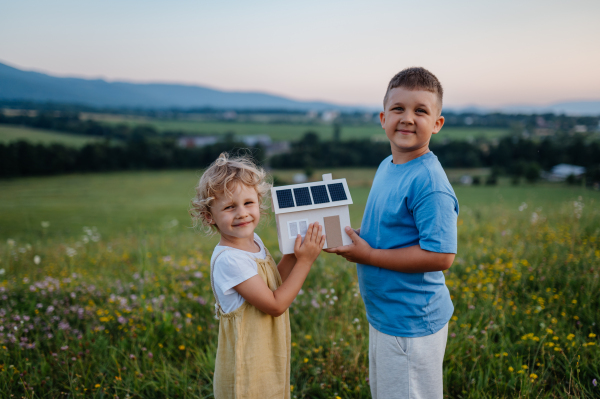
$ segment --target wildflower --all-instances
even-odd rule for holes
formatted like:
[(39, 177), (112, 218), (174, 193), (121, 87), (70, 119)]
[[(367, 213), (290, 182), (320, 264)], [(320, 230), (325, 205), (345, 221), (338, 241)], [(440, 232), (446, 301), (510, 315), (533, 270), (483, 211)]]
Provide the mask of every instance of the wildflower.
[(95, 384), (95, 388), (100, 388), (101, 385), (99, 384)]
[(185, 346), (184, 345), (180, 345), (179, 348), (179, 350), (185, 350)]
[(510, 367), (508, 368), (509, 372), (513, 372), (514, 370), (514, 368), (512, 367)]
[(70, 348), (68, 347), (70, 346), (65, 346), (67, 345), (63, 346), (62, 345), (61, 350), (65, 351)]
[(41, 261), (41, 257), (39, 255), (35, 255), (33, 259), (34, 263), (37, 265), (39, 265)]
[(596, 336), (596, 334), (592, 333), (591, 333), (587, 336), (590, 338), (595, 338)]
[(135, 355), (131, 354), (129, 356), (130, 359), (134, 360), (136, 358)]
[(294, 389), (294, 385), (290, 385), (290, 390), (292, 393)]
[(536, 374), (532, 373), (531, 372), (530, 377), (533, 381), (534, 380), (538, 378), (538, 376)]
[(304, 358), (304, 363), (306, 363), (310, 360), (308, 358)]
[(42, 228), (48, 228), (50, 226), (50, 222), (48, 221), (41, 221), (41, 223), (40, 223)]
[(152, 359), (153, 357), (153, 353), (152, 352), (148, 352), (148, 357)]
[(305, 337), (304, 338), (308, 340), (310, 340), (312, 338), (311, 335), (305, 335)]
[(525, 370), (529, 369), (528, 368), (528, 366), (526, 365), (522, 365), (522, 369)]
[(576, 336), (573, 334), (569, 334), (567, 337), (568, 340), (574, 340), (572, 339)]
[(593, 382), (594, 387), (598, 386), (597, 385), (597, 383), (596, 379), (593, 379), (592, 384)]

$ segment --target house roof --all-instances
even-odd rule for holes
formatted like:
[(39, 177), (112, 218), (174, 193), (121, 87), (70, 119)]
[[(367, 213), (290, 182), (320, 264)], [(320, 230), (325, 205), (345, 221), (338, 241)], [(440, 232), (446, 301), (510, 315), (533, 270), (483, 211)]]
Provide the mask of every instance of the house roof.
[(271, 188), (271, 195), (274, 214), (280, 214), (310, 210), (352, 204), (352, 199), (345, 179), (326, 180), (322, 181), (275, 187)]

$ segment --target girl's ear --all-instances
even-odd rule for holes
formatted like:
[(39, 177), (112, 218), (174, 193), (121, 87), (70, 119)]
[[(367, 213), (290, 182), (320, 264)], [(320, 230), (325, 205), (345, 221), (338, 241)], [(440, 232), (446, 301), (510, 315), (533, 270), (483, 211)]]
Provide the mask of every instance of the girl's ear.
[(204, 212), (203, 211), (202, 216), (205, 220), (207, 223), (212, 225), (215, 224), (215, 221), (214, 221), (210, 212)]

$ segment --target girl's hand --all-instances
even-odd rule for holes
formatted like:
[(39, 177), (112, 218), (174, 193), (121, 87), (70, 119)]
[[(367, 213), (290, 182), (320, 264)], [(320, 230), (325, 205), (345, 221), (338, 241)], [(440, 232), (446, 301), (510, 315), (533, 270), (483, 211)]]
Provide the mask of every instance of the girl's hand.
[(322, 225), (321, 227), (317, 221), (308, 226), (304, 241), (302, 241), (302, 238), (299, 233), (295, 241), (294, 252), (298, 262), (305, 262), (311, 265), (316, 259), (324, 246), (325, 241), (325, 237), (322, 233)]

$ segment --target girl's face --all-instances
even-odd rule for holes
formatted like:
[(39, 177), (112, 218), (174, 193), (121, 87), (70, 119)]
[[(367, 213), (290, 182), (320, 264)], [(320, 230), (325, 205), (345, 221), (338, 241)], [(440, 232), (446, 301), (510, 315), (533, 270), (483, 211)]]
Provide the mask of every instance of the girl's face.
[(254, 239), (254, 231), (258, 224), (260, 219), (260, 209), (258, 195), (254, 188), (238, 183), (232, 192), (231, 198), (224, 193), (217, 195), (211, 207), (211, 214), (207, 216), (208, 222), (217, 226), (222, 237), (229, 240), (234, 241), (238, 239)]

